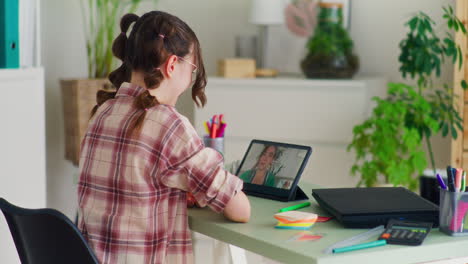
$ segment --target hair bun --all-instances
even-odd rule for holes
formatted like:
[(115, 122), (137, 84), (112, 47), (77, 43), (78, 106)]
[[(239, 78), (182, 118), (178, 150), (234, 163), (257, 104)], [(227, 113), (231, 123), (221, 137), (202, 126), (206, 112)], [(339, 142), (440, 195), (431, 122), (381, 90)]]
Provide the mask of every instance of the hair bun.
[(129, 14), (124, 15), (121, 20), (120, 25), (121, 31), (125, 33), (129, 30), (128, 29), (132, 23), (137, 21), (139, 18), (139, 16), (135, 14), (131, 13), (127, 13)]

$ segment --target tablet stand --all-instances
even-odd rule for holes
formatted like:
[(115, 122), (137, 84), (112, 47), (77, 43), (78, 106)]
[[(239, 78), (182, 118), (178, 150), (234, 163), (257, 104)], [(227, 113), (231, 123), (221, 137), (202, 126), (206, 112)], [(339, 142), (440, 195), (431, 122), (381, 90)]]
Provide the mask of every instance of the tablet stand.
[(308, 197), (298, 185), (296, 188), (295, 194), (287, 201), (293, 201), (306, 200), (310, 199)]
[(289, 200), (288, 197), (284, 197), (272, 195), (271, 194), (261, 193), (250, 190), (242, 190), (248, 195), (279, 201), (286, 202), (295, 201), (306, 200), (310, 199), (308, 197), (299, 186), (298, 187), (297, 185), (296, 190), (293, 194)]

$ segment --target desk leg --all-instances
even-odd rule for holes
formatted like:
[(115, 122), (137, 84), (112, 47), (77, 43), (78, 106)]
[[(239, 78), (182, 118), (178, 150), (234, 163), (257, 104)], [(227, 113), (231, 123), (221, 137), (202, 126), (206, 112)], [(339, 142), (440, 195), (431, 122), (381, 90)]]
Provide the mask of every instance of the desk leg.
[(229, 245), (229, 250), (231, 257), (231, 263), (234, 264), (247, 264), (247, 262), (246, 253), (244, 249), (238, 247), (233, 245)]
[(229, 259), (230, 255), (228, 244), (225, 243), (215, 239), (212, 239), (213, 246), (212, 250), (213, 254), (213, 263), (229, 263)]
[[(194, 256), (196, 260), (205, 259), (206, 261), (207, 252), (209, 257), (210, 254), (212, 254), (212, 260), (206, 263), (220, 263), (243, 264), (247, 264), (246, 250), (220, 241), (200, 234), (192, 231), (192, 239), (194, 252)], [(196, 255), (200, 253), (200, 256)], [(211, 244), (211, 250), (209, 249), (210, 247)]]

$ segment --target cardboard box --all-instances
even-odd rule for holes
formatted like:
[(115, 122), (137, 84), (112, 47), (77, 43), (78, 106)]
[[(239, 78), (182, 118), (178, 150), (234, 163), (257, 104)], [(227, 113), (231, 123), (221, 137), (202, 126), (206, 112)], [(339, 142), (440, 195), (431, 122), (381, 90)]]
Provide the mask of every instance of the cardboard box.
[(231, 58), (219, 60), (218, 65), (218, 76), (226, 78), (255, 78), (256, 65), (254, 59), (240, 58)]

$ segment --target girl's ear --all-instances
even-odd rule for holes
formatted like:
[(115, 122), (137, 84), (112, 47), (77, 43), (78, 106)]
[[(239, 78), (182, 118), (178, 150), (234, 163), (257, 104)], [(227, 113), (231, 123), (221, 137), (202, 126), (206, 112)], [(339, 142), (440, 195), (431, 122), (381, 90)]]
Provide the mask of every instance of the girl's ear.
[(173, 71), (174, 73), (176, 63), (178, 59), (176, 55), (171, 55), (168, 59), (164, 66), (164, 72), (167, 77), (172, 77)]

